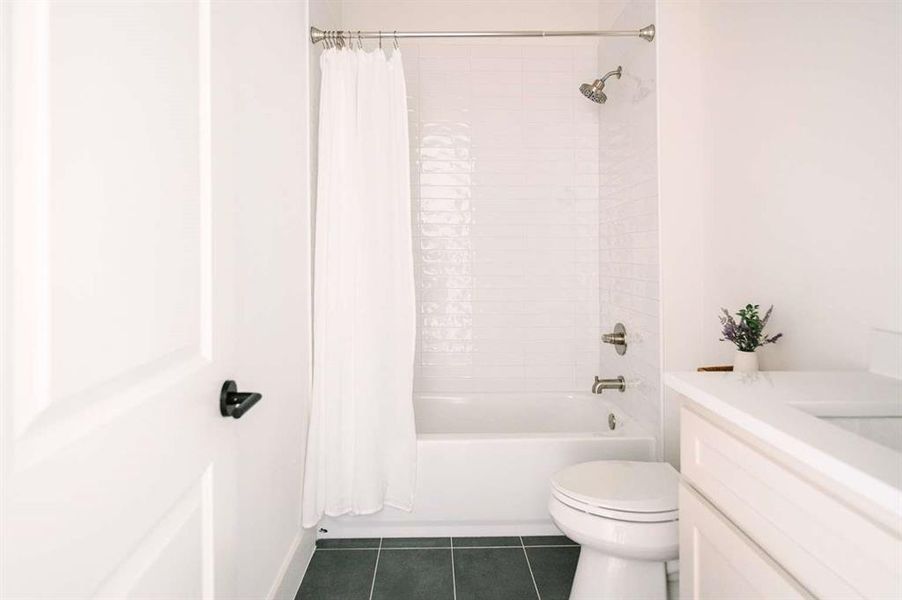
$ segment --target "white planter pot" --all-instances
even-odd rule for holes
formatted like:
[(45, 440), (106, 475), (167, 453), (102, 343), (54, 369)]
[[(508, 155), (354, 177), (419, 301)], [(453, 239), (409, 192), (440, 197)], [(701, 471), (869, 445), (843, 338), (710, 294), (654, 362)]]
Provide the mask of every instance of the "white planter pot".
[(734, 359), (734, 372), (757, 372), (759, 369), (757, 352), (753, 351), (750, 352), (737, 350)]

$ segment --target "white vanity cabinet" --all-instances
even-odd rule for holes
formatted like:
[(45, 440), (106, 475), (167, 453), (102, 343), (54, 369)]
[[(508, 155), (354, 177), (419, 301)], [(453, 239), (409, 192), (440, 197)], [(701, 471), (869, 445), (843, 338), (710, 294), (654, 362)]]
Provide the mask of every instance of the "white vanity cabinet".
[(810, 597), (801, 586), (734, 525), (684, 481), (679, 494), (680, 512), (681, 598), (694, 599), (793, 599)]
[(870, 504), (869, 499), (851, 490), (843, 490), (805, 461), (804, 456), (794, 455), (755, 436), (742, 426), (743, 420), (735, 413), (720, 414), (688, 400), (681, 410), (681, 462), (680, 519), (681, 599), (881, 598), (902, 598), (902, 542), (898, 517)]

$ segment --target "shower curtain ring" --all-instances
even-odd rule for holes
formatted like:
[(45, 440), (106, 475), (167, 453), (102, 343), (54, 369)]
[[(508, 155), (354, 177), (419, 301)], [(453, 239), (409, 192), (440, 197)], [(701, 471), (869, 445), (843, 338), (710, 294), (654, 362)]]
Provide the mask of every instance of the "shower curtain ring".
[(382, 50), (382, 32), (383, 31), (379, 30), (378, 35), (378, 45), (380, 50)]
[(399, 49), (399, 45), (397, 35), (397, 30), (395, 30), (394, 33), (394, 49), (397, 50)]
[(358, 32), (358, 49), (362, 50), (364, 49), (362, 39), (361, 31), (359, 29)]

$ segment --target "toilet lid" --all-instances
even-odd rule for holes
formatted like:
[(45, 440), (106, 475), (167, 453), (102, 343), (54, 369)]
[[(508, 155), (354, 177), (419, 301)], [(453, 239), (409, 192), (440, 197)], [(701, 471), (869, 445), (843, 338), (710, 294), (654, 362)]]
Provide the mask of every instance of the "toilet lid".
[(552, 476), (552, 487), (558, 491), (587, 505), (617, 510), (642, 513), (658, 513), (678, 510), (677, 501), (679, 474), (669, 463), (656, 462), (618, 461), (606, 460), (578, 464), (566, 468)]
[(570, 497), (556, 489), (552, 487), (551, 494), (552, 498), (565, 505), (580, 512), (609, 519), (635, 523), (657, 523), (679, 521), (679, 511), (675, 510), (663, 512), (641, 512), (620, 510), (587, 504)]

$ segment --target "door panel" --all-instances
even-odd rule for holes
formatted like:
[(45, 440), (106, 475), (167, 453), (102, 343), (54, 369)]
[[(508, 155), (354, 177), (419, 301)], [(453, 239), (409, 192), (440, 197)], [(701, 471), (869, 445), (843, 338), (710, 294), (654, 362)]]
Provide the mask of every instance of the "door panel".
[(208, 2), (47, 2), (39, 0), (3, 3), (2, 215), (2, 461), (0, 596), (206, 598), (227, 594), (232, 585), (229, 552), (235, 527), (235, 483), (234, 428), (218, 414), (219, 386), (234, 375), (232, 331), (236, 313), (230, 196), (218, 193), (212, 106), (221, 89), (211, 78), (211, 10)]
[(209, 281), (209, 200), (209, 172), (200, 165), (209, 163), (209, 103), (199, 101), (209, 96), (209, 60), (200, 50), (200, 38), (207, 39), (208, 13), (193, 2), (101, 3), (96, 8), (78, 3), (53, 3), (49, 20), (50, 135), (49, 236), (51, 320), (51, 403), (78, 397), (87, 402), (98, 398), (97, 389), (117, 379), (122, 387), (139, 386), (158, 373), (204, 359), (203, 348), (209, 341), (209, 305), (201, 307), (202, 289)]
[(194, 486), (167, 511), (165, 516), (141, 541), (139, 545), (102, 585), (96, 596), (115, 598), (131, 597), (142, 598), (212, 598), (214, 590), (214, 561), (212, 509), (212, 471), (206, 471), (199, 484)]

